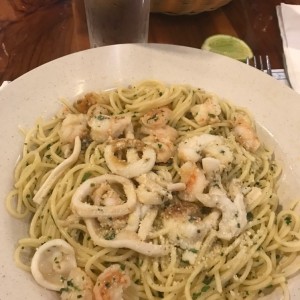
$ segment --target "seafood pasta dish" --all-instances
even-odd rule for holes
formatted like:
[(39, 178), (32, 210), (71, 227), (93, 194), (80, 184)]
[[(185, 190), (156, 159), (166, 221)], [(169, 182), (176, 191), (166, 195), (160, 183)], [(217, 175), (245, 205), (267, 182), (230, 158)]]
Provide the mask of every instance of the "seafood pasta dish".
[(288, 280), (300, 267), (296, 259), (300, 250), (299, 231), (300, 219), (295, 210), (297, 201), (284, 211), (279, 203), (276, 187), (281, 171), (273, 154), (258, 137), (253, 119), (247, 111), (205, 90), (184, 85), (169, 85), (154, 81), (145, 81), (135, 85), (86, 94), (72, 104), (62, 100), (62, 109), (50, 120), (38, 119), (35, 126), (25, 133), (23, 152), (15, 170), (15, 185), (5, 201), (8, 211), (15, 218), (30, 218), (28, 236), (19, 240), (14, 256), (17, 266), (31, 273), (38, 285), (57, 292), (57, 299), (193, 299), (256, 299), (280, 287), (284, 299), (289, 299)]

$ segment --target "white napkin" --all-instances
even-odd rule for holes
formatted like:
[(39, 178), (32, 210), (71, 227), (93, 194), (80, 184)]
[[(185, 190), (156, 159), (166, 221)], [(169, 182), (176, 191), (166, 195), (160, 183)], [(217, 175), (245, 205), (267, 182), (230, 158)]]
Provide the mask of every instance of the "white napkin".
[(282, 3), (277, 7), (277, 11), (278, 21), (280, 29), (282, 39), (285, 58), (288, 76), (292, 87), (296, 92), (300, 93), (300, 5), (290, 5)]

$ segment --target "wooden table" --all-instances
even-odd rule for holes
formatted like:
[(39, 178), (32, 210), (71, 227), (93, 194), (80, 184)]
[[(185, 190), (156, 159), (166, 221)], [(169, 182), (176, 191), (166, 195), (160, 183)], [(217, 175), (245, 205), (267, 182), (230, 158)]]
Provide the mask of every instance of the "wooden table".
[[(89, 48), (89, 44), (86, 23), (83, 0), (1, 0), (0, 9), (0, 84), (5, 80), (12, 80), (40, 65), (65, 55)], [(276, 6), (282, 2), (290, 4), (300, 4), (300, 0), (234, 0), (227, 5), (214, 11), (188, 16), (174, 16), (152, 13), (150, 17), (149, 34), (149, 43), (165, 43), (200, 48), (203, 42), (208, 36), (219, 33), (228, 34), (239, 37), (247, 42), (256, 54), (269, 54), (273, 68), (283, 68), (282, 51), (282, 44), (276, 14)]]

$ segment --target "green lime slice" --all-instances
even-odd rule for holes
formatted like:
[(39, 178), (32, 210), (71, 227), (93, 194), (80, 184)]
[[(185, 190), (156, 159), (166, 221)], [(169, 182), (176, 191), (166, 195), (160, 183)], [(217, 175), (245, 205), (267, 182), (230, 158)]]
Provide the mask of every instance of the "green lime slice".
[(207, 50), (216, 53), (220, 54), (242, 61), (246, 61), (247, 58), (253, 58), (253, 53), (249, 46), (242, 40), (238, 38), (228, 35), (219, 34), (211, 36), (206, 39), (201, 47), (203, 50)]

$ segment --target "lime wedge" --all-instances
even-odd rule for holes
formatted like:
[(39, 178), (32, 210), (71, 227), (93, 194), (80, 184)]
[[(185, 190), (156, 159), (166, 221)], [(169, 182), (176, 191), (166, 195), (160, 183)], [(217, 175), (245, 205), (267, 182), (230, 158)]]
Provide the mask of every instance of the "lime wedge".
[(249, 46), (242, 40), (238, 38), (228, 35), (219, 34), (211, 36), (206, 39), (201, 47), (203, 50), (207, 50), (216, 53), (220, 54), (242, 61), (246, 61), (247, 58), (253, 58), (253, 53)]

